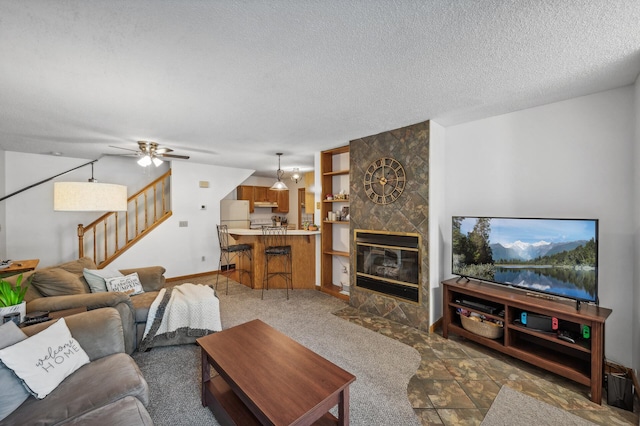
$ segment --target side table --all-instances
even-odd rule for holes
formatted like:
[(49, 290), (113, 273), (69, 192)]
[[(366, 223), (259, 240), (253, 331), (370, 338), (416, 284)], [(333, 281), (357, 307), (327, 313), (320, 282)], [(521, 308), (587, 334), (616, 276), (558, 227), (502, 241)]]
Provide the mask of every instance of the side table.
[(33, 270), (36, 268), (39, 262), (39, 259), (31, 259), (27, 260), (21, 260), (13, 261), (11, 265), (7, 267), (0, 270), (0, 278), (3, 278), (19, 274), (25, 272)]

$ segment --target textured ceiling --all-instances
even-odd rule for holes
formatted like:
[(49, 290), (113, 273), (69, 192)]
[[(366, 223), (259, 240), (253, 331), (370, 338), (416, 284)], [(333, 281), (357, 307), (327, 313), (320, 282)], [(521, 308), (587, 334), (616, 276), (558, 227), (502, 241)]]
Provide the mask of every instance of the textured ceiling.
[(67, 1), (0, 0), (0, 149), (36, 153), (60, 152), (69, 157), (91, 158), (123, 152), (108, 146), (135, 148), (137, 139), (157, 141), (196, 162), (253, 169), (275, 175), (277, 152), (283, 152), (282, 168), (312, 169), (314, 152), (343, 145), (354, 139), (430, 119), (446, 126), (631, 84), (640, 70), (640, 0), (541, 0), (515, 1), (292, 0), (142, 1), (89, 0)]

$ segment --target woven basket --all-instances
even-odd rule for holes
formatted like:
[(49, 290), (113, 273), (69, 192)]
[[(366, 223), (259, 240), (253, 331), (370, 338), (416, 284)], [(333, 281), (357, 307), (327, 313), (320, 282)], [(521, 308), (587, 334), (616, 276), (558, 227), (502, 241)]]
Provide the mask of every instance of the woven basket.
[(502, 326), (489, 322), (477, 321), (463, 315), (460, 315), (462, 326), (465, 329), (473, 333), (487, 338), (494, 339), (501, 338), (504, 333), (504, 329)]

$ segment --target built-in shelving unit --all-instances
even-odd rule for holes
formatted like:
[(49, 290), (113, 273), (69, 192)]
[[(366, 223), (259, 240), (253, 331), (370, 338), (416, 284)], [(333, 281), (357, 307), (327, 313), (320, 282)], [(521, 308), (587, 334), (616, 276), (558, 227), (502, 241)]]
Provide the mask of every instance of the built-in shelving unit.
[[(609, 309), (588, 304), (582, 304), (578, 310), (575, 303), (538, 298), (513, 289), (472, 280), (464, 282), (454, 279), (443, 282), (443, 335), (446, 339), (449, 333), (453, 333), (590, 387), (591, 401), (600, 404), (602, 396), (604, 360), (604, 330), (605, 320), (613, 312)], [(458, 314), (460, 308), (503, 323), (504, 331), (502, 336), (494, 339), (486, 337), (464, 328)], [(571, 332), (574, 342), (561, 340), (557, 332), (548, 332), (529, 328), (520, 322), (522, 312), (558, 319), (558, 330)], [(583, 326), (589, 327), (589, 338), (584, 338), (579, 332)], [(482, 306), (489, 309), (478, 308)]]
[(350, 296), (343, 291), (340, 281), (341, 275), (349, 280), (349, 273), (343, 275), (341, 269), (345, 265), (349, 268), (349, 220), (329, 220), (329, 213), (349, 206), (349, 199), (327, 199), (327, 194), (338, 194), (342, 191), (349, 191), (349, 145), (321, 152), (320, 160), (321, 166), (321, 177), (322, 197), (320, 218), (321, 224), (321, 290), (337, 297), (348, 300)]

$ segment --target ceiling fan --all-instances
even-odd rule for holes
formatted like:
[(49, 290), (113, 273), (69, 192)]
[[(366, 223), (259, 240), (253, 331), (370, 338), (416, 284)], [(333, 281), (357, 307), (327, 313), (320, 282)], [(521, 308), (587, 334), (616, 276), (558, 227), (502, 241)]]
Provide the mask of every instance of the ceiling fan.
[(174, 151), (169, 148), (159, 146), (157, 142), (143, 141), (138, 141), (138, 150), (131, 149), (114, 146), (110, 146), (110, 147), (134, 152), (134, 154), (122, 154), (127, 155), (137, 156), (141, 158), (137, 161), (140, 166), (146, 167), (153, 163), (156, 167), (163, 163), (162, 158), (169, 158), (188, 159), (191, 157), (183, 155), (169, 154)]

